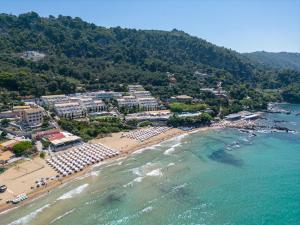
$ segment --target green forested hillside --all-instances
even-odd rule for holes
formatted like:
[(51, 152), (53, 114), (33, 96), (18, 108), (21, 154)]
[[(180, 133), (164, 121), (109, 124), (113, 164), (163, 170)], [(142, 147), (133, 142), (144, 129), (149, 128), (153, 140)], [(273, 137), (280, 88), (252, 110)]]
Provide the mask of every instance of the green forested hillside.
[(251, 60), (256, 63), (259, 63), (267, 67), (273, 68), (276, 69), (287, 69), (300, 71), (300, 53), (292, 53), (284, 52), (276, 53), (260, 51), (260, 52), (247, 53), (243, 54), (245, 56)]
[[(71, 93), (77, 91), (103, 89), (124, 90), (127, 84), (140, 83), (159, 97), (164, 98), (177, 94), (185, 94), (204, 99), (211, 97), (201, 93), (200, 88), (207, 86), (215, 86), (217, 81), (223, 81), (223, 86), (231, 93), (244, 93), (243, 97), (238, 96), (240, 101), (249, 96), (255, 98), (257, 102), (266, 97), (260, 90), (267, 88), (285, 88), (290, 85), (290, 80), (283, 86), (276, 71), (267, 70), (260, 66), (254, 64), (238, 53), (225, 48), (221, 48), (206, 41), (177, 30), (168, 31), (124, 29), (119, 27), (113, 28), (106, 28), (87, 23), (78, 18), (63, 16), (43, 18), (32, 12), (18, 16), (0, 14), (0, 102), (7, 104), (12, 99), (29, 95), (37, 96), (56, 93)], [(46, 54), (45, 58), (39, 61), (34, 61), (23, 59), (20, 54), (29, 50), (37, 51)], [(174, 73), (177, 82), (170, 85), (166, 72)], [(198, 71), (211, 75), (204, 78), (194, 71)], [(298, 83), (300, 77), (295, 75)]]

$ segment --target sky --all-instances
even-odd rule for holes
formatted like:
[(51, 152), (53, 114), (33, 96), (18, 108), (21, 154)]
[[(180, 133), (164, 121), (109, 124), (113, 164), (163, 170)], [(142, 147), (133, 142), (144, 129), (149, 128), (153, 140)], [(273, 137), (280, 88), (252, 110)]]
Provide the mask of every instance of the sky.
[(241, 52), (265, 51), (276, 52), (284, 51), (291, 52), (300, 52), (300, 0), (185, 0), (0, 0), (0, 12), (17, 15), (31, 11), (34, 11), (45, 17), (51, 15), (55, 16), (62, 15), (77, 17), (100, 26), (109, 27), (114, 27), (119, 26), (125, 28), (148, 29), (171, 30), (175, 28), (186, 32), (194, 36), (202, 38), (219, 46), (223, 46)]

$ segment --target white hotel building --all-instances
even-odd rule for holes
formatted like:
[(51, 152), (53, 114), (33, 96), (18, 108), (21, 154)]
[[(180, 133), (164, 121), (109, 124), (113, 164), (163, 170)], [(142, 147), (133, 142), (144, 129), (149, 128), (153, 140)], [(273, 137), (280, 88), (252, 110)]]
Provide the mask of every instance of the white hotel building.
[(94, 100), (91, 98), (70, 98), (69, 102), (58, 103), (54, 105), (54, 109), (58, 116), (68, 118), (75, 118), (87, 116), (85, 115), (92, 112), (97, 112), (107, 110), (107, 106), (105, 104), (102, 100)]
[(130, 94), (130, 96), (124, 96), (121, 98), (117, 99), (118, 105), (120, 108), (124, 107), (131, 108), (135, 106), (142, 110), (150, 111), (151, 110), (155, 110), (159, 108), (159, 104), (157, 99), (152, 96), (150, 92), (145, 90), (142, 85), (128, 85), (128, 89)]
[(123, 98), (117, 99), (118, 105), (121, 108), (125, 107), (126, 108), (130, 108), (137, 107), (142, 110), (154, 110), (158, 109), (159, 105), (157, 99), (156, 99), (153, 97), (137, 98), (134, 96), (124, 96)]
[(68, 102), (66, 103), (58, 103), (54, 105), (54, 109), (57, 115), (61, 117), (70, 118), (76, 118), (81, 117), (85, 115), (85, 111), (81, 105), (77, 102)]
[(129, 108), (138, 107), (138, 102), (136, 98), (134, 97), (136, 96), (124, 96), (121, 98), (117, 99), (118, 106), (121, 108), (126, 107), (124, 108)]
[(151, 93), (148, 91), (135, 91), (131, 93), (137, 98), (145, 98), (152, 97)]
[(50, 107), (48, 108), (53, 108), (54, 105), (58, 103), (67, 102), (69, 101), (69, 97), (63, 94), (64, 95), (52, 95), (42, 96), (41, 99), (43, 103), (43, 105)]
[(141, 85), (128, 85), (128, 90), (130, 93), (140, 91), (145, 91), (144, 87)]
[(90, 112), (97, 112), (107, 110), (107, 107), (105, 103), (101, 100), (94, 100), (93, 98), (89, 97), (71, 97), (70, 100), (72, 102), (78, 102), (81, 106), (85, 112), (89, 113)]
[(159, 105), (157, 99), (156, 99), (153, 97), (147, 97), (143, 98), (138, 98), (137, 101), (138, 99), (139, 108), (145, 110), (154, 110), (158, 109)]

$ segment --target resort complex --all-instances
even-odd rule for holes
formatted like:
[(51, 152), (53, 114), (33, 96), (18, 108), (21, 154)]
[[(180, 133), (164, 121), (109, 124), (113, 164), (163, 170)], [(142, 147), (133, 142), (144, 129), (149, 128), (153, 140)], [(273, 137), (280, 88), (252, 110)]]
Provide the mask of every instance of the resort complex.
[[(151, 92), (144, 89), (143, 85), (128, 85), (127, 90), (123, 92), (105, 91), (101, 90), (92, 92), (86, 92), (70, 94), (50, 95), (43, 96), (39, 99), (27, 99), (12, 107), (11, 110), (0, 112), (1, 123), (0, 158), (1, 168), (6, 171), (0, 174), (1, 181), (8, 179), (8, 182), (3, 182), (3, 191), (1, 203), (7, 202), (15, 204), (24, 201), (38, 190), (44, 190), (48, 183), (50, 184), (60, 182), (66, 177), (76, 176), (86, 170), (92, 165), (108, 159), (122, 155), (152, 143), (156, 143), (200, 126), (208, 126), (212, 122), (214, 127), (233, 127), (240, 128), (253, 126), (253, 120), (257, 119), (260, 115), (247, 112), (241, 112), (225, 116), (224, 120), (218, 121), (217, 116), (215, 122), (211, 120), (215, 112), (199, 100), (187, 95), (178, 95), (164, 101), (152, 96)], [(10, 180), (7, 176), (14, 170), (15, 164), (25, 169), (17, 173), (23, 178)], [(12, 185), (19, 185), (21, 181), (26, 184), (23, 189), (16, 189)], [(217, 92), (224, 97), (225, 93), (220, 90)], [(32, 160), (26, 161), (29, 156)], [(10, 189), (8, 193), (5, 188)]]
[[(45, 185), (58, 182), (66, 176), (78, 174), (92, 165), (110, 158), (116, 157), (128, 149), (128, 145), (139, 146), (141, 142), (145, 143), (152, 138), (167, 133), (171, 128), (165, 125), (172, 114), (170, 110), (165, 110), (160, 100), (152, 96), (151, 92), (147, 91), (140, 85), (128, 85), (127, 91), (122, 92), (106, 91), (102, 90), (70, 94), (46, 95), (39, 98), (23, 99), (18, 105), (12, 106), (10, 110), (0, 112), (0, 163), (2, 171), (0, 175), (2, 188), (1, 201), (1, 207), (7, 202), (15, 204), (25, 201), (31, 194), (46, 187)], [(113, 129), (109, 132), (122, 131), (119, 141), (124, 142), (124, 146), (115, 148), (107, 147), (100, 142), (91, 144), (87, 141), (96, 133), (94, 140), (102, 140), (105, 129)], [(21, 178), (10, 178), (15, 166), (23, 169), (15, 174)], [(20, 183), (24, 184), (23, 188), (19, 188)], [(76, 123), (81, 127), (75, 128)], [(79, 129), (84, 128), (84, 133)]]
[(99, 91), (93, 92), (79, 93), (68, 95), (50, 95), (41, 97), (41, 105), (49, 109), (53, 109), (54, 112), (60, 117), (71, 118), (75, 118), (84, 117), (92, 113), (104, 111), (107, 111), (109, 107), (112, 103), (116, 103), (116, 106), (120, 109), (136, 108), (138, 110), (157, 110), (160, 106), (158, 100), (152, 96), (150, 92), (144, 90), (143, 86), (139, 85), (129, 85), (127, 93), (116, 92), (110, 91)]

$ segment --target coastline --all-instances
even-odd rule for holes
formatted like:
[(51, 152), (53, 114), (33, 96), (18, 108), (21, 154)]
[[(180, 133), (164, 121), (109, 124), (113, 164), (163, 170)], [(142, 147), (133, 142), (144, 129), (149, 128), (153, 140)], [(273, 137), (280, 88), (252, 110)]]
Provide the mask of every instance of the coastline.
[[(203, 127), (185, 131), (179, 129), (173, 128), (163, 134), (158, 135), (147, 140), (143, 142), (138, 142), (131, 139), (131, 144), (125, 145), (127, 140), (122, 141), (120, 133), (112, 134), (112, 136), (98, 139), (94, 139), (89, 142), (91, 143), (100, 143), (106, 145), (119, 151), (121, 153), (116, 157), (111, 158), (104, 161), (106, 163), (110, 163), (124, 157), (127, 157), (136, 151), (140, 150), (144, 148), (150, 147), (184, 134), (189, 134), (207, 131), (216, 128), (212, 127)], [(33, 189), (33, 190), (27, 193), (28, 199), (16, 205), (9, 204), (5, 203), (0, 204), (0, 215), (7, 212), (18, 208), (30, 203), (40, 197), (48, 193), (57, 188), (63, 184), (74, 181), (75, 179), (83, 176), (92, 171), (95, 166), (100, 165), (104, 162), (100, 162), (100, 163), (88, 166), (84, 170), (61, 179), (48, 182), (47, 185), (37, 189)], [(121, 149), (114, 148), (117, 144), (117, 146), (122, 143)]]

